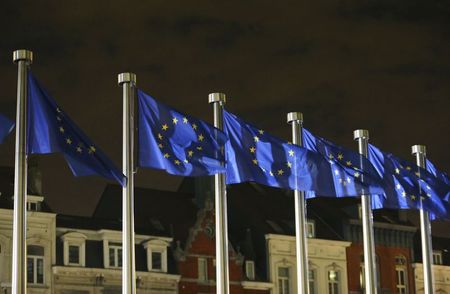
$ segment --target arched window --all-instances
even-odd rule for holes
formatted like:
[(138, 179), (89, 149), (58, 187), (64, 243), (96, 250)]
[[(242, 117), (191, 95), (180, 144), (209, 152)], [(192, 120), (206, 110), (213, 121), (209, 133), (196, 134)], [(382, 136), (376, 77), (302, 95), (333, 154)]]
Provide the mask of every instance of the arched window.
[(36, 245), (27, 245), (27, 282), (31, 284), (44, 284), (44, 247)]
[(401, 255), (395, 257), (395, 261), (396, 281), (396, 285), (397, 293), (401, 294), (405, 294), (408, 293), (407, 284), (407, 261), (405, 257)]

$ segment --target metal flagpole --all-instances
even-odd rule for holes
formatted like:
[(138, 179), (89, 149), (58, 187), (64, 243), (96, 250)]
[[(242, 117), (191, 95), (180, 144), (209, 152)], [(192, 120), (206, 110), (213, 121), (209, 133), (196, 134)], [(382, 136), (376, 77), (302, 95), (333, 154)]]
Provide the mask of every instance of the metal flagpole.
[[(227, 217), (227, 202), (225, 178), (225, 174), (214, 174), (215, 184), (215, 205), (216, 255), (216, 293), (223, 294), (229, 294), (229, 273), (228, 250), (228, 240)], [(223, 130), (223, 107), (226, 101), (225, 93), (211, 93), (209, 96), (209, 103), (213, 104), (214, 114), (214, 126), (219, 129)]]
[(118, 75), (118, 84), (123, 87), (123, 159), (122, 168), (127, 181), (126, 185), (123, 189), (122, 200), (122, 287), (122, 294), (132, 294), (136, 293), (135, 253), (134, 211), (134, 128), (135, 130), (134, 114), (136, 75), (132, 73), (122, 73)]
[[(309, 276), (308, 267), (307, 241), (306, 224), (306, 204), (304, 192), (302, 191), (294, 190), (295, 204), (295, 216), (296, 238), (296, 250), (297, 272), (297, 294), (305, 294), (309, 293), (309, 285), (308, 281)], [(287, 122), (292, 125), (292, 138), (293, 144), (301, 146), (303, 145), (302, 136), (302, 132), (303, 114), (299, 112), (291, 112), (287, 114)]]
[(27, 50), (17, 50), (13, 52), (13, 61), (18, 64), (17, 106), (16, 117), (16, 135), (15, 158), (14, 206), (13, 221), (13, 245), (12, 268), (12, 294), (25, 294), (27, 290), (26, 269), (26, 208), (27, 186), (27, 160), (26, 151), (27, 139), (26, 135), (27, 123), (27, 99), (28, 95), (27, 78), (29, 67), (32, 62), (33, 56), (32, 52)]
[[(361, 195), (362, 218), (363, 236), (364, 258), (364, 269), (365, 291), (366, 294), (373, 294), (377, 293), (377, 279), (375, 251), (374, 239), (373, 220), (370, 195)], [(369, 131), (360, 129), (354, 131), (354, 139), (358, 141), (359, 147), (359, 153), (365, 157), (368, 157), (368, 149)]]
[[(428, 211), (421, 208), (420, 211), (420, 222), (421, 234), (422, 256), (423, 264), (424, 286), (424, 294), (430, 294), (434, 293), (433, 277), (432, 264), (432, 250), (431, 231), (431, 227), (429, 215)], [(413, 145), (412, 148), (412, 154), (416, 156), (416, 160), (417, 166), (422, 168), (426, 168), (425, 162), (426, 154), (426, 146), (422, 145)]]

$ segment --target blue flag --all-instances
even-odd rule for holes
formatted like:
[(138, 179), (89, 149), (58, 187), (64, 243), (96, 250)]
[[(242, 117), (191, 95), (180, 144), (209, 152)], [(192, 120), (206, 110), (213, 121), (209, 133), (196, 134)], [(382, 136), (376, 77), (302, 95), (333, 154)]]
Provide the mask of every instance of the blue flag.
[(10, 134), (14, 127), (15, 123), (6, 117), (0, 114), (0, 144), (3, 143), (4, 139)]
[(399, 158), (389, 153), (385, 153), (373, 145), (369, 144), (369, 159), (373, 164), (375, 168), (382, 178), (384, 191), (384, 197), (377, 197), (378, 202), (373, 202), (373, 209), (387, 208), (392, 209), (423, 209), (429, 212), (431, 219), (448, 217), (447, 207), (443, 200), (442, 195), (449, 191), (447, 187), (425, 170), (419, 168), (415, 165)]
[(340, 146), (338, 146), (323, 138), (314, 135), (303, 127), (303, 146), (307, 149), (321, 155), (323, 159), (328, 161), (332, 168), (331, 169), (332, 176), (330, 180), (333, 184), (334, 188), (327, 194), (322, 195), (316, 191), (307, 193), (307, 198), (318, 196), (344, 197), (349, 196), (358, 196), (362, 195), (382, 193), (381, 182), (380, 177), (368, 159), (358, 153)]
[(138, 96), (139, 130), (138, 129), (139, 140), (138, 163), (140, 167), (145, 167), (165, 170), (170, 174), (186, 176), (199, 176), (210, 175), (225, 172), (223, 148), (227, 139), (225, 134), (211, 125), (203, 121), (175, 110), (157, 101), (149, 95), (138, 89), (137, 92)]
[(93, 142), (86, 136), (58, 106), (55, 101), (44, 89), (38, 82), (33, 75), (29, 71), (28, 78), (28, 114), (27, 137), (27, 154), (44, 154), (61, 152), (72, 171), (75, 176), (79, 176), (98, 175), (119, 182), (122, 186), (125, 185), (126, 180), (124, 176)]
[(231, 113), (224, 111), (225, 131), (229, 137), (229, 141), (226, 146), (227, 162), (227, 173), (226, 182), (230, 184), (251, 181), (270, 186), (294, 190), (313, 191), (318, 195), (329, 196), (337, 195), (336, 191), (343, 196), (356, 196), (364, 186), (352, 180), (348, 175), (337, 169), (319, 154), (269, 135), (264, 131), (244, 121)]
[(444, 183), (450, 187), (450, 178), (447, 173), (441, 171), (437, 169), (433, 163), (430, 160), (426, 159), (426, 170), (435, 176), (436, 178)]

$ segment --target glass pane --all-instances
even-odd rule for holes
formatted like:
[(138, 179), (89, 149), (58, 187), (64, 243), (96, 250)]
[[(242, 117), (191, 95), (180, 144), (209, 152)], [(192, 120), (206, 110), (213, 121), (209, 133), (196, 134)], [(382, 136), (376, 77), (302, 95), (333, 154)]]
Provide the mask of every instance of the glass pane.
[(289, 278), (289, 268), (283, 267), (279, 267), (278, 269), (278, 273), (279, 277), (284, 277)]
[(29, 283), (33, 283), (34, 281), (34, 260), (31, 258), (27, 258), (27, 282)]
[(289, 287), (289, 280), (283, 280), (284, 287), (283, 285), (284, 290), (283, 294), (287, 294), (291, 293), (288, 291), (290, 290)]
[(27, 254), (29, 255), (40, 256), (44, 256), (44, 247), (40, 246), (33, 245), (29, 245), (28, 247), (27, 245)]
[(109, 248), (109, 262), (110, 266), (114, 266), (112, 267), (116, 266), (115, 257), (115, 250), (113, 248)]
[(118, 267), (122, 267), (122, 249), (118, 249), (117, 251)]
[(37, 264), (37, 279), (36, 283), (43, 284), (44, 282), (44, 260), (40, 258), (39, 258), (36, 260)]
[(338, 294), (339, 292), (339, 288), (337, 283), (336, 282), (333, 286), (333, 290), (334, 290), (333, 294)]
[[(161, 270), (162, 268), (162, 256), (161, 252), (152, 252), (152, 269)], [(199, 262), (201, 262), (200, 259)]]
[(79, 264), (79, 246), (75, 246), (71, 245), (70, 244), (68, 252), (69, 254), (69, 263), (74, 264)]

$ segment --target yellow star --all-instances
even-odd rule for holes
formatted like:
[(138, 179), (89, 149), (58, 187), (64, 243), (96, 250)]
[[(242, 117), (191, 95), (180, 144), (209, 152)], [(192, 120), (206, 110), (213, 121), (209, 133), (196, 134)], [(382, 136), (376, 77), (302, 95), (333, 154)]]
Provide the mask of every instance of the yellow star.
[(66, 141), (66, 143), (70, 145), (71, 143), (72, 145), (72, 140), (69, 138), (67, 138)]
[(58, 121), (62, 121), (61, 117), (57, 116), (56, 118)]
[(61, 133), (64, 133), (65, 131), (65, 129), (61, 126), (59, 129)]
[(361, 173), (357, 172), (353, 175), (357, 178), (361, 175), (359, 174)]
[(258, 160), (257, 159), (253, 159), (252, 161), (256, 166), (258, 164)]
[(264, 130), (258, 130), (259, 134), (262, 134), (260, 135), (264, 134)]
[(411, 195), (411, 200), (416, 200), (416, 196), (415, 195)]
[(407, 197), (405, 196), (407, 195), (405, 191), (403, 191), (402, 194), (403, 197)]
[(192, 127), (194, 130), (197, 130), (198, 126), (194, 123), (193, 122)]
[(278, 175), (283, 175), (284, 171), (281, 169), (279, 170), (278, 171)]
[(178, 123), (178, 120), (175, 116), (172, 120), (173, 124), (177, 125), (176, 124)]
[(339, 153), (338, 155), (338, 159), (341, 160), (343, 159), (343, 154)]
[(173, 162), (177, 165), (180, 165), (181, 163), (178, 159)]
[(401, 189), (401, 185), (399, 184), (397, 184), (396, 187), (397, 189)]
[(190, 150), (188, 152), (188, 157), (192, 157), (194, 153), (194, 151)]
[(163, 148), (163, 144), (159, 143), (161, 144), (158, 144), (158, 146), (161, 150)]
[(406, 169), (407, 170), (411, 170), (411, 167), (407, 166)]
[(165, 153), (164, 156), (164, 158), (169, 158), (171, 156), (167, 153)]
[(96, 152), (96, 150), (95, 146), (90, 146), (88, 153), (91, 154), (95, 152)]
[(418, 177), (420, 177), (420, 174), (421, 173), (417, 172), (414, 174)]
[(60, 111), (59, 107), (57, 107), (56, 110), (58, 113), (61, 113), (61, 109)]
[(202, 149), (202, 147), (200, 146), (196, 148), (197, 150), (201, 151)]
[(188, 160), (186, 159), (182, 160), (186, 163), (188, 163)]
[(158, 139), (162, 140), (163, 138), (163, 137), (159, 132), (158, 134)]
[(347, 166), (351, 166), (352, 164), (352, 162), (351, 161), (347, 161), (346, 164)]
[(427, 193), (427, 196), (429, 197), (433, 196), (429, 193)]
[(82, 149), (79, 145), (76, 149), (78, 153), (82, 153)]
[(162, 130), (164, 130), (164, 131), (168, 129), (170, 127), (166, 124), (162, 125)]
[(400, 174), (400, 170), (397, 168), (396, 167), (395, 172), (396, 174)]
[(204, 137), (201, 133), (198, 137), (199, 142), (200, 141), (203, 141), (204, 139)]
[(347, 182), (350, 183), (351, 183), (351, 180), (348, 176), (347, 178)]
[(183, 123), (187, 124), (188, 123), (188, 119), (185, 117), (183, 117)]
[(273, 176), (273, 172), (271, 171), (268, 173), (272, 176)]
[(251, 148), (250, 146), (250, 151), (251, 153), (255, 153), (256, 149), (256, 148), (252, 146)]
[(328, 157), (331, 161), (332, 158), (333, 160), (334, 158), (333, 154), (329, 153)]
[(291, 162), (287, 162), (288, 169), (289, 168), (293, 167), (292, 166), (292, 163)]
[(259, 137), (258, 136), (254, 136), (254, 141), (257, 142), (259, 141)]
[(294, 155), (294, 151), (293, 150), (289, 150), (288, 154), (289, 152), (289, 156), (293, 157)]

